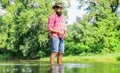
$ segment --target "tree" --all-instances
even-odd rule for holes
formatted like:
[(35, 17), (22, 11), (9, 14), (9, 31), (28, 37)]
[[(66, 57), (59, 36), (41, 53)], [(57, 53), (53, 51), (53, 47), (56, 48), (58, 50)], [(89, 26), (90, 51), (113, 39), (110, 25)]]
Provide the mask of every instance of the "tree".
[[(98, 1), (92, 0), (94, 1), (86, 1), (89, 2), (89, 5), (87, 9), (85, 10), (90, 10), (89, 14), (86, 14), (83, 19), (79, 22), (75, 24), (71, 27), (70, 26), (69, 33), (70, 31), (69, 36), (70, 37), (66, 40), (69, 42), (67, 45), (67, 50), (69, 50), (69, 52), (66, 52), (72, 54), (72, 53), (76, 51), (74, 51), (71, 53), (71, 50), (75, 49), (77, 50), (79, 47), (79, 53), (75, 53), (78, 54), (79, 54), (83, 52), (90, 53), (107, 53), (116, 52), (120, 51), (120, 45), (119, 47), (120, 43), (119, 40), (120, 42), (119, 35), (120, 37), (119, 30), (120, 29), (118, 29), (120, 25), (120, 21), (118, 15), (114, 12), (116, 11), (112, 11), (111, 8), (110, 2), (107, 0), (96, 0)], [(71, 46), (69, 43), (76, 45), (76, 46), (72, 46), (72, 49), (70, 48)], [(84, 4), (84, 0), (80, 0), (80, 3)], [(75, 48), (77, 47), (77, 49)], [(116, 7), (117, 9), (117, 6)], [(82, 49), (84, 50), (81, 50)]]
[(115, 12), (117, 9), (120, 3), (120, 0), (108, 0), (110, 1), (110, 5), (112, 12)]
[(3, 54), (7, 54), (5, 52), (9, 53), (11, 57), (19, 57), (27, 59), (32, 59), (45, 56), (49, 54), (49, 47), (45, 45), (50, 45), (48, 44), (49, 40), (48, 37), (47, 25), (47, 21), (48, 17), (52, 11), (52, 10), (53, 9), (48, 7), (52, 7), (52, 1), (50, 0), (19, 0), (15, 0), (13, 4), (11, 3), (6, 4), (7, 2), (3, 0), (1, 1), (3, 8), (7, 10), (7, 14), (1, 17), (0, 18), (1, 22), (0, 20), (1, 25), (0, 28), (1, 28), (0, 39), (1, 44), (0, 45), (1, 50), (0, 51), (4, 50), (3, 53)]

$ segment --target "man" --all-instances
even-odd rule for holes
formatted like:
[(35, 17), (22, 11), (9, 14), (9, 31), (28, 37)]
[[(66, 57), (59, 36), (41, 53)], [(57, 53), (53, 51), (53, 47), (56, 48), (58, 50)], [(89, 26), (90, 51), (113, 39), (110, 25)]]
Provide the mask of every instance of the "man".
[(62, 63), (62, 58), (64, 51), (64, 39), (66, 38), (67, 34), (67, 32), (66, 23), (62, 14), (62, 10), (63, 6), (62, 8), (62, 3), (55, 3), (55, 4), (52, 8), (56, 11), (52, 14), (51, 14), (48, 20), (48, 29), (50, 33), (51, 43), (51, 49), (52, 51), (50, 59), (50, 64), (53, 65), (54, 63), (54, 62), (56, 55), (58, 55), (57, 60), (57, 62), (60, 66)]

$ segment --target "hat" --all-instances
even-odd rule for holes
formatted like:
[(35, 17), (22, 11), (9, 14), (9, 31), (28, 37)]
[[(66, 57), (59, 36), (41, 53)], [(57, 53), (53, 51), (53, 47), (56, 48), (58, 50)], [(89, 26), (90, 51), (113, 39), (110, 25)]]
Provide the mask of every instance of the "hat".
[(59, 7), (63, 7), (62, 4), (63, 3), (55, 3), (55, 5), (51, 7), (54, 9), (56, 9), (54, 8), (58, 6)]

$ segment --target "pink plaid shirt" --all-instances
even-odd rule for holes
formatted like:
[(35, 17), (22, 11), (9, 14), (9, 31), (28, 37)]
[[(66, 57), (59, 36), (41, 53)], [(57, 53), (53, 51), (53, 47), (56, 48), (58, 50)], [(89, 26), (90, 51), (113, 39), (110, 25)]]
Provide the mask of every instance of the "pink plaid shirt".
[(57, 30), (62, 33), (63, 33), (64, 35), (66, 30), (67, 32), (66, 23), (63, 16), (58, 17), (56, 13), (54, 13), (49, 17), (48, 22), (48, 29), (50, 33), (50, 34), (51, 39), (53, 36), (56, 37), (62, 38), (61, 35), (60, 35), (56, 33), (52, 33), (51, 30), (54, 30), (52, 29)]

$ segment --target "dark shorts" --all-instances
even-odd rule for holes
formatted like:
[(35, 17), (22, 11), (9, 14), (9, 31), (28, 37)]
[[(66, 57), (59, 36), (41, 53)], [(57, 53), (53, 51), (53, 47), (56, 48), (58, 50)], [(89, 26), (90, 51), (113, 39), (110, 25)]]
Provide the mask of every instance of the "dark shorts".
[(54, 52), (60, 53), (64, 53), (64, 40), (57, 37), (52, 37), (51, 42), (51, 51)]

